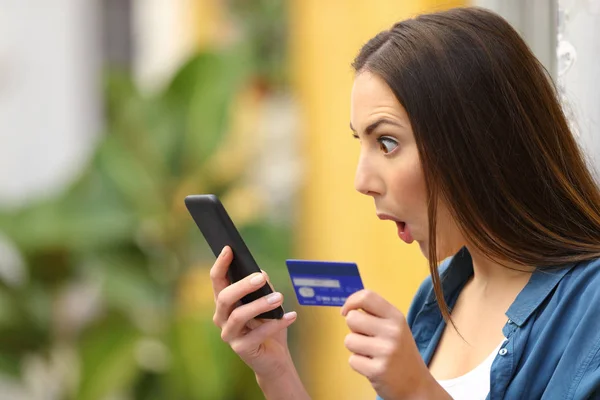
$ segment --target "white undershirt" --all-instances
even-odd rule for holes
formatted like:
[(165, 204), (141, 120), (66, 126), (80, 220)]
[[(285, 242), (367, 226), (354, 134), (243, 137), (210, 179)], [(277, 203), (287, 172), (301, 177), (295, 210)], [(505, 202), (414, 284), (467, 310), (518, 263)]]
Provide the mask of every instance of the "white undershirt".
[(483, 362), (472, 370), (461, 376), (456, 378), (445, 380), (438, 380), (438, 382), (450, 395), (455, 400), (485, 400), (490, 390), (490, 381), (491, 367), (494, 360), (504, 341), (483, 361)]

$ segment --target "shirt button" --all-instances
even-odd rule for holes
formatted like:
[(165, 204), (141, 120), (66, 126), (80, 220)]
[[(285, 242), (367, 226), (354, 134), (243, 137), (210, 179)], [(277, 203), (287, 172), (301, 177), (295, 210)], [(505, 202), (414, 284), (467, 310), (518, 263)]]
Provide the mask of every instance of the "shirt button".
[(507, 354), (508, 352), (506, 348), (502, 348), (501, 350), (500, 348), (499, 355), (503, 356)]

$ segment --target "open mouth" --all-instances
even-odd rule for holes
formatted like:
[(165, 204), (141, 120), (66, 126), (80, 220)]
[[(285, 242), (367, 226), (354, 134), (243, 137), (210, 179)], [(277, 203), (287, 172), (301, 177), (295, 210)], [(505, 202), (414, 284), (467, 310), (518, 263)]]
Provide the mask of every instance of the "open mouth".
[(390, 220), (395, 222), (397, 226), (398, 232), (398, 236), (405, 242), (409, 244), (413, 242), (414, 240), (411, 233), (410, 229), (404, 221), (400, 221), (394, 217), (388, 214), (378, 213), (377, 215), (379, 219), (384, 220)]
[(410, 229), (405, 222), (397, 221), (399, 222), (396, 222), (398, 229), (398, 236), (405, 242), (409, 244), (413, 242), (414, 240), (411, 233)]
[(396, 221), (397, 226), (399, 231), (402, 232), (404, 232), (405, 231), (406, 223), (401, 221)]

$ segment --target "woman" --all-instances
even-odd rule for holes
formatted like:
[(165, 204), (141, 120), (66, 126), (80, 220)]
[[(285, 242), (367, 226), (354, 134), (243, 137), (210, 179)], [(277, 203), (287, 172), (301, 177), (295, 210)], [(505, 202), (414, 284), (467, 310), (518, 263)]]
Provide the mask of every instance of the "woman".
[[(467, 8), (425, 15), (401, 22), (370, 40), (361, 50), (354, 63), (356, 74), (351, 97), (351, 127), (362, 148), (355, 179), (356, 190), (373, 198), (378, 218), (396, 222), (400, 238), (408, 243), (416, 241), (429, 262), (431, 275), (421, 286), (406, 317), (377, 293), (362, 290), (349, 297), (342, 309), (350, 332), (344, 343), (351, 352), (350, 367), (368, 378), (381, 399), (578, 399), (600, 397), (600, 193), (566, 122), (550, 79), (521, 38), (501, 17), (483, 9)], [(215, 324), (222, 329), (222, 337), (253, 370), (267, 399), (309, 399), (290, 358), (286, 341), (286, 328), (297, 318), (294, 312), (277, 321), (258, 321), (252, 318), (283, 303), (280, 293), (236, 308), (238, 300), (264, 282), (265, 276), (258, 274), (229, 286), (225, 273), (233, 255), (227, 247), (211, 269), (216, 301)]]

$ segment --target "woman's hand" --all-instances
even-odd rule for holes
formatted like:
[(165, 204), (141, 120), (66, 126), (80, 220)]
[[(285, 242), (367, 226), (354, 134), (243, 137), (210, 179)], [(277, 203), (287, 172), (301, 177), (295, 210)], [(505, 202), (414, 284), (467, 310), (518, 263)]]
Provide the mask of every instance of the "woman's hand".
[(368, 290), (362, 290), (351, 295), (341, 309), (342, 315), (346, 317), (346, 322), (351, 331), (345, 338), (345, 346), (353, 353), (349, 359), (350, 366), (359, 373), (367, 377), (378, 395), (386, 400), (403, 399), (451, 399), (429, 372), (419, 353), (404, 315), (395, 307), (377, 294)]
[(229, 247), (225, 247), (211, 269), (210, 273), (216, 306), (213, 322), (221, 329), (221, 337), (255, 373), (259, 377), (265, 377), (277, 379), (283, 373), (289, 372), (290, 368), (294, 369), (287, 343), (287, 328), (296, 320), (296, 312), (286, 313), (283, 318), (278, 320), (254, 319), (257, 315), (276, 308), (282, 304), (284, 296), (276, 292), (247, 304), (241, 304), (241, 298), (263, 286), (269, 280), (265, 272), (253, 274), (231, 285), (227, 277), (227, 272), (233, 257), (233, 253)]

